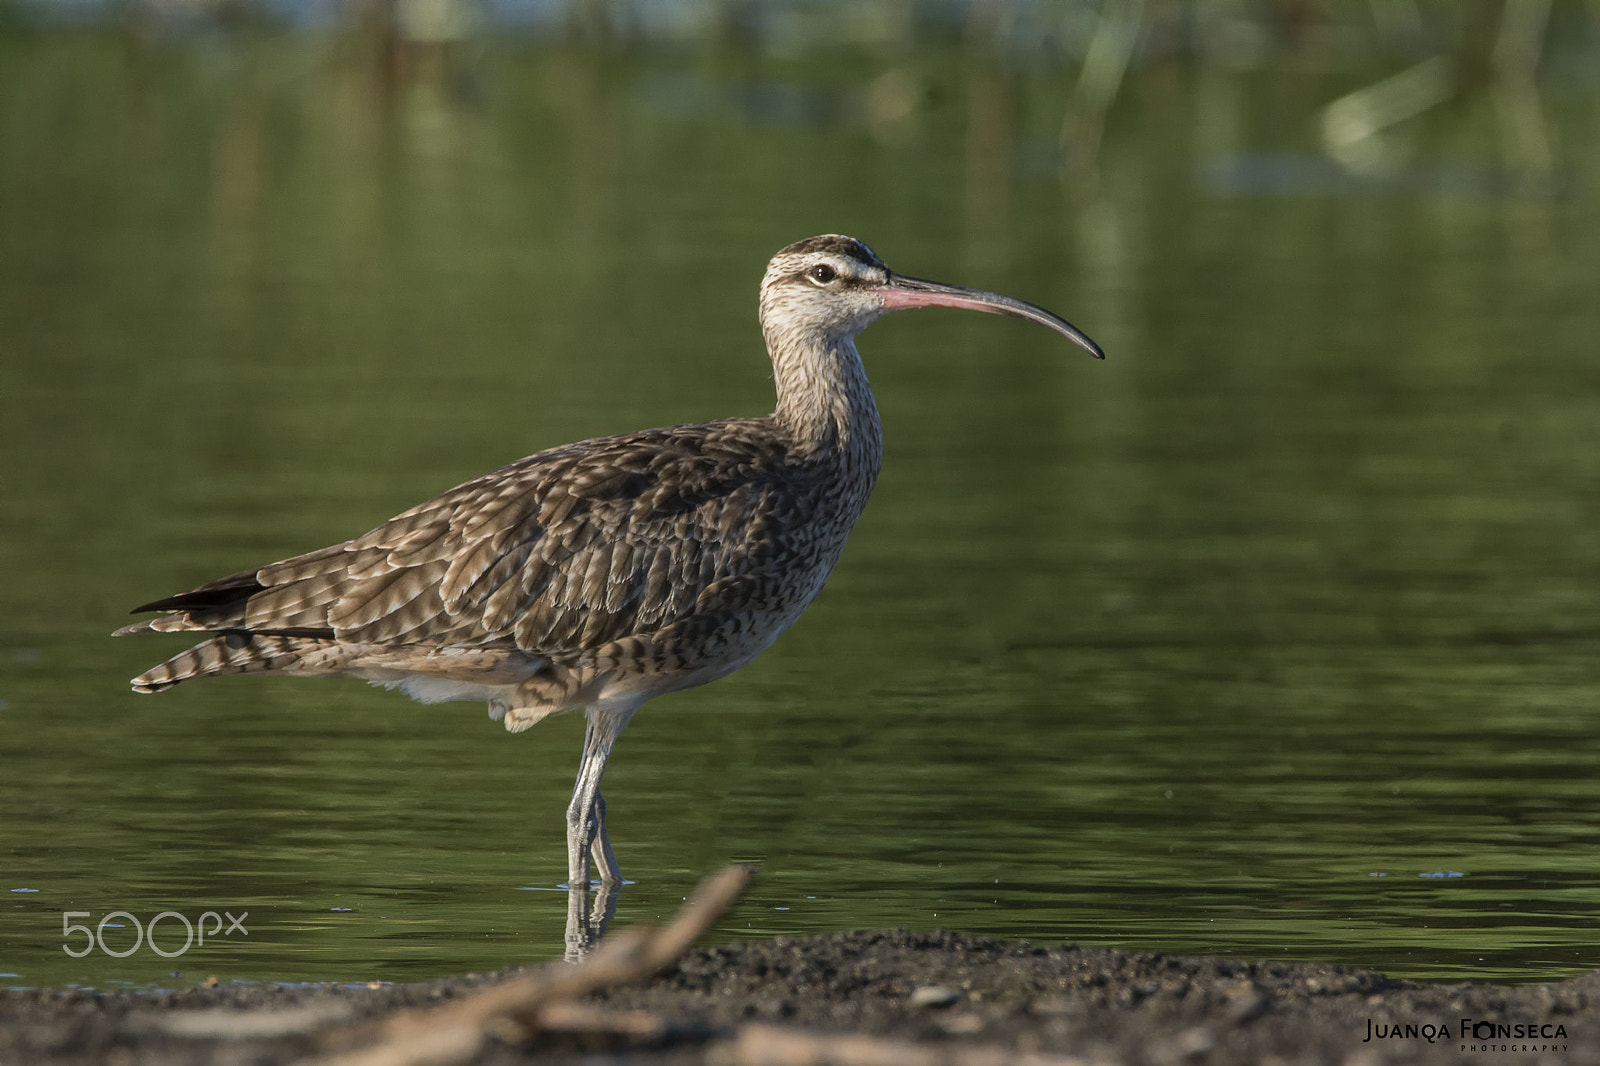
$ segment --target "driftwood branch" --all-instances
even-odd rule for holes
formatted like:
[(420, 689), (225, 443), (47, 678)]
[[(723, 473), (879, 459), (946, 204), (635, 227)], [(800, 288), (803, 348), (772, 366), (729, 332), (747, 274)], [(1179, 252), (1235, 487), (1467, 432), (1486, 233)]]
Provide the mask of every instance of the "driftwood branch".
[(712, 1060), (722, 1066), (1114, 1066), (1102, 1060), (1028, 1052), (997, 1045), (982, 1046), (918, 1043), (852, 1034), (828, 1034), (757, 1023), (743, 1025), (731, 1041), (714, 1049)]
[(662, 1033), (668, 1024), (649, 1012), (607, 1011), (576, 1002), (592, 992), (642, 980), (669, 966), (731, 906), (753, 875), (755, 867), (735, 865), (705, 879), (671, 923), (664, 927), (635, 927), (609, 937), (579, 964), (550, 964), (531, 976), (510, 981), (455, 1002), (437, 1007), (406, 1011), (370, 1025), (324, 1033), (323, 1045), (360, 1043), (366, 1045), (306, 1061), (302, 1066), (444, 1066), (471, 1060), (491, 1036), (522, 1041), (542, 1030), (615, 1032), (638, 1036)]

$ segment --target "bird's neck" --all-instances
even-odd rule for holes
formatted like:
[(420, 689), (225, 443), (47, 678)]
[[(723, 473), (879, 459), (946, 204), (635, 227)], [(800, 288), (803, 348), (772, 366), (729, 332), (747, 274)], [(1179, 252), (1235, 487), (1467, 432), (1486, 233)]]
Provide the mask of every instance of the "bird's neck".
[(882, 448), (880, 419), (862, 362), (851, 337), (801, 340), (768, 332), (767, 340), (772, 357), (778, 399), (774, 419), (786, 431), (803, 457), (841, 463), (848, 475), (864, 480), (869, 491), (881, 465)]

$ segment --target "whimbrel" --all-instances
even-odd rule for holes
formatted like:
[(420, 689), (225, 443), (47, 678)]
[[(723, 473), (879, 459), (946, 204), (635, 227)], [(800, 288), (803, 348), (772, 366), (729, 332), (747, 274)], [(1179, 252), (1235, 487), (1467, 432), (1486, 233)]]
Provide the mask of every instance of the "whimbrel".
[(550, 449), (460, 485), (347, 542), (239, 573), (135, 609), (160, 614), (116, 632), (208, 632), (208, 638), (132, 680), (135, 692), (159, 692), (191, 678), (224, 674), (353, 677), (400, 690), (423, 702), (486, 699), (490, 716), (516, 733), (559, 711), (584, 708), (588, 727), (566, 826), (569, 884), (588, 888), (591, 856), (604, 885), (621, 881), (607, 833), (600, 780), (617, 735), (641, 705), (653, 697), (710, 682), (745, 665), (792, 625), (828, 579), (877, 479), (881, 458), (880, 420), (853, 337), (890, 310), (939, 305), (1010, 315), (1045, 325), (1100, 358), (1101, 349), (1071, 324), (1040, 307), (1001, 295), (894, 274), (863, 242), (830, 234), (793, 243), (771, 259), (760, 288), (760, 320), (774, 370), (778, 403), (773, 414), (640, 431)]

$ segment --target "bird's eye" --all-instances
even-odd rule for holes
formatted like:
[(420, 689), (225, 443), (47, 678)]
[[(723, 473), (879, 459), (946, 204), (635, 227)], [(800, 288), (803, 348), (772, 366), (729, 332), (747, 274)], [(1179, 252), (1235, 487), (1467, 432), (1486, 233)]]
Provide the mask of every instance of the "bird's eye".
[(830, 264), (820, 263), (812, 267), (808, 272), (809, 278), (820, 284), (828, 284), (837, 278), (837, 272)]

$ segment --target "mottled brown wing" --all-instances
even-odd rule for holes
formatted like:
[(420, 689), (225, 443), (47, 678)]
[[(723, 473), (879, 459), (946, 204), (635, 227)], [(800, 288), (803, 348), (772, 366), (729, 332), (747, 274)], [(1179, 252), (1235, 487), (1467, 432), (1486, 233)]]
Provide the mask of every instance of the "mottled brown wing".
[(782, 569), (794, 561), (788, 533), (804, 492), (763, 420), (751, 419), (648, 431), (567, 446), (537, 455), (459, 486), (348, 542), (224, 579), (146, 608), (178, 612), (150, 623), (156, 629), (244, 628), (264, 632), (335, 635), (343, 641), (382, 644), (514, 644), (527, 652), (560, 660), (626, 636), (650, 632), (694, 614), (698, 597), (715, 581)]

